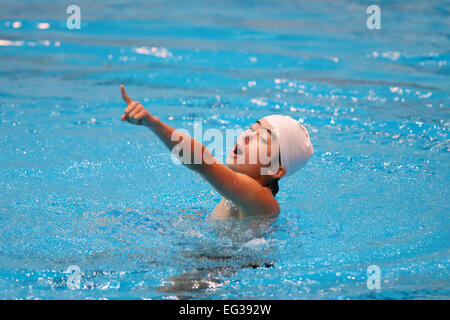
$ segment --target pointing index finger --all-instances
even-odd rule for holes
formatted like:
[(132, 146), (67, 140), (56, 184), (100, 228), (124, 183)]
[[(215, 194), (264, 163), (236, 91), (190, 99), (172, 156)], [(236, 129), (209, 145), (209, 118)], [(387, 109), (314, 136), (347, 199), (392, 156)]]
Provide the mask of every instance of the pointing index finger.
[(129, 103), (133, 102), (129, 97), (126, 92), (124, 86), (125, 85), (121, 85), (120, 87), (123, 100), (128, 104), (131, 104)]

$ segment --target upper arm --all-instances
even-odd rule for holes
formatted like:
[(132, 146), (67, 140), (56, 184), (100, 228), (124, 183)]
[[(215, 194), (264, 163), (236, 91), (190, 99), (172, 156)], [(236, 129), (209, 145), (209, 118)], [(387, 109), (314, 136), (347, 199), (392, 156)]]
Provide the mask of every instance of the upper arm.
[(279, 209), (278, 204), (269, 190), (265, 188), (256, 180), (244, 174), (238, 173), (234, 171), (227, 166), (221, 163), (215, 163), (204, 166), (200, 173), (220, 194), (240, 207), (246, 212), (257, 212), (263, 214), (269, 214), (278, 213)]

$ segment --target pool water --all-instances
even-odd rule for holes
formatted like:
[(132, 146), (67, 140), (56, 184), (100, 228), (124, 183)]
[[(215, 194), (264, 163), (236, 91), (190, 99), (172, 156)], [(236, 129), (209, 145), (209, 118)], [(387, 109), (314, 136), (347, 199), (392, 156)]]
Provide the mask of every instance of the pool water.
[[(450, 297), (449, 145), (450, 3), (443, 1), (380, 1), (382, 30), (369, 30), (366, 26), (366, 1), (197, 1), (188, 3), (184, 1), (76, 1), (81, 9), (81, 30), (66, 29), (66, 3), (3, 0), (0, 17), (0, 299), (441, 299)], [(173, 127), (193, 131), (194, 121), (202, 121), (203, 130), (245, 128), (256, 120), (269, 114), (286, 114), (302, 121), (310, 133), (315, 153), (305, 168), (280, 182), (278, 198), (282, 211), (275, 220), (215, 221), (207, 218), (221, 197), (196, 174), (172, 162), (169, 153), (150, 131), (119, 121), (124, 107), (118, 87), (124, 83), (130, 96), (144, 104), (151, 112)], [(380, 290), (367, 287), (367, 268), (373, 264), (380, 268)], [(70, 288), (68, 267), (74, 265), (80, 267), (79, 287)]]

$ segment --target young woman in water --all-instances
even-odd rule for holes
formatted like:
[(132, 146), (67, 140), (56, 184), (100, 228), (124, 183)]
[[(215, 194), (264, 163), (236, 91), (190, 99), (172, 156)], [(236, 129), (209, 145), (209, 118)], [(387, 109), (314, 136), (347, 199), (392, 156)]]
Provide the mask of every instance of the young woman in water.
[[(139, 102), (130, 99), (122, 84), (121, 88), (122, 98), (127, 104), (121, 119), (133, 124), (145, 126), (155, 133), (162, 142), (172, 151), (174, 147), (184, 146), (179, 154), (186, 150), (192, 154), (183, 155), (183, 159), (193, 159), (195, 150), (201, 150), (201, 161), (183, 161), (184, 165), (198, 173), (218, 191), (223, 197), (220, 202), (212, 213), (212, 217), (223, 219), (233, 217), (240, 219), (251, 216), (257, 216), (272, 217), (278, 215), (280, 208), (275, 196), (278, 191), (278, 180), (284, 176), (290, 175), (306, 164), (313, 151), (308, 132), (301, 124), (288, 116), (276, 115), (265, 117), (255, 122), (251, 128), (243, 132), (238, 138), (233, 150), (227, 158), (226, 165), (218, 161), (202, 143), (189, 136), (178, 131), (164, 123), (145, 109)], [(267, 160), (260, 155), (266, 155)]]

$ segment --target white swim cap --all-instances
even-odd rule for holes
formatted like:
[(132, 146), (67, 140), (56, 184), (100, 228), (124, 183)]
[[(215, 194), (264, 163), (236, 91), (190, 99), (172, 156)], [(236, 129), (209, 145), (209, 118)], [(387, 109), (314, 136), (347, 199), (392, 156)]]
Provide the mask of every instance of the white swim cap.
[(269, 115), (271, 116), (264, 117), (274, 129), (278, 130), (278, 138), (280, 146), (281, 164), (286, 168), (286, 176), (292, 175), (292, 174), (305, 165), (313, 153), (313, 149), (307, 129), (300, 123), (289, 116), (279, 115)]

